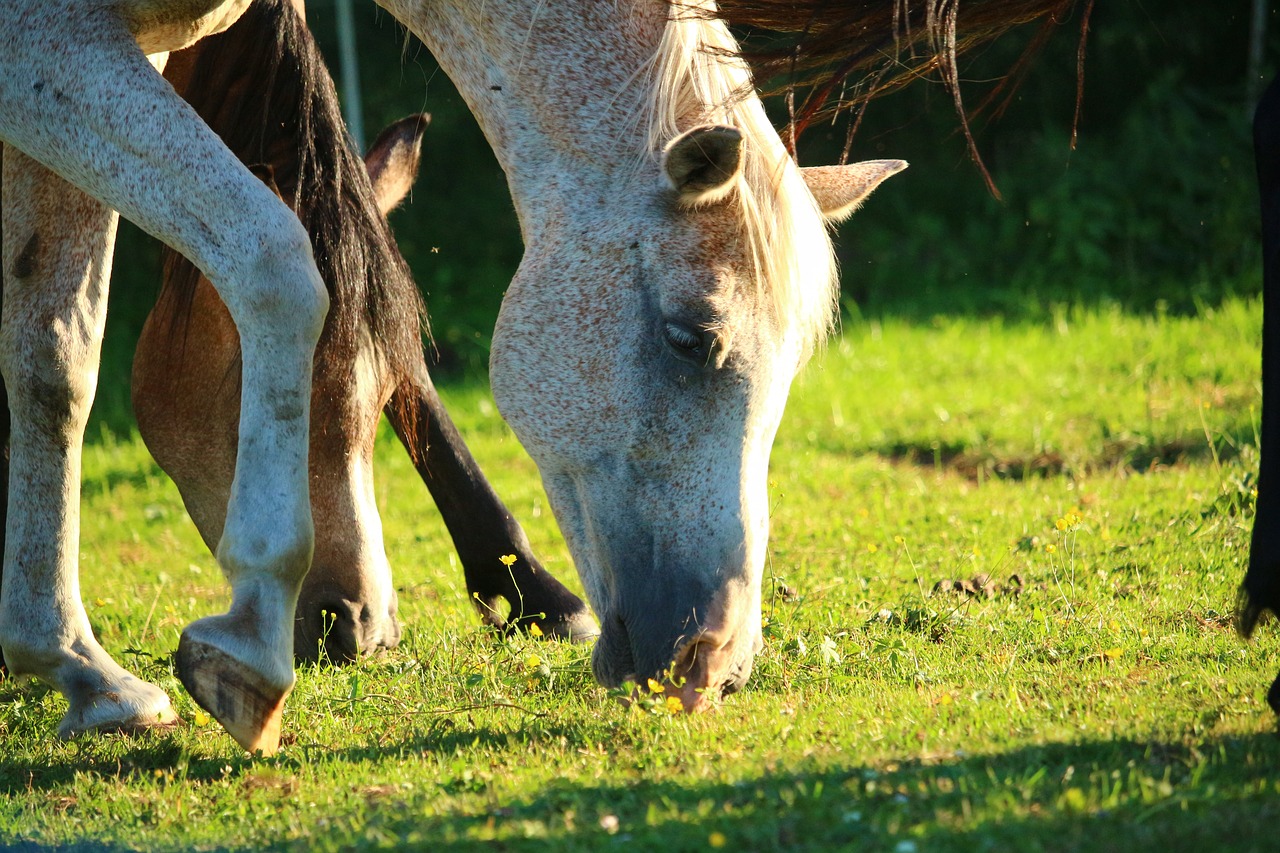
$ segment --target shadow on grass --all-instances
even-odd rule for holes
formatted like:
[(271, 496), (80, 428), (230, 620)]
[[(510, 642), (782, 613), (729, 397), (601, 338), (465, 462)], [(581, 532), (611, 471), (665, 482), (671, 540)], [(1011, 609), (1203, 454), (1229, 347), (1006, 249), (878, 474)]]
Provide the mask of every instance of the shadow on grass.
[[(617, 846), (677, 850), (723, 846), (732, 850), (968, 850), (1189, 849), (1273, 850), (1275, 820), (1280, 819), (1274, 769), (1280, 761), (1280, 740), (1271, 735), (1209, 740), (1195, 746), (1127, 740), (1045, 744), (984, 756), (955, 756), (806, 772), (779, 772), (733, 783), (631, 781), (624, 778), (589, 787), (565, 782), (491, 808), (442, 814), (409, 800), (389, 801), (377, 810), (353, 844), (391, 838), (400, 844), (437, 850), (468, 849), (487, 841), (503, 849), (599, 849)], [(448, 752), (455, 738), (448, 737), (434, 747)]]
[[(984, 445), (965, 442), (917, 442), (895, 441), (867, 447), (866, 452), (875, 453), (890, 462), (922, 468), (949, 471), (976, 482), (986, 479), (1008, 480), (1017, 482), (1067, 475), (1079, 475), (1102, 471), (1121, 470), (1133, 474), (1143, 474), (1182, 464), (1212, 461), (1224, 463), (1242, 456), (1240, 448), (1253, 445), (1257, 442), (1251, 430), (1241, 429), (1225, 432), (1225, 439), (1212, 446), (1203, 438), (1111, 440), (1102, 445), (1088, 458), (1073, 461), (1056, 451), (1008, 455), (995, 454)], [(820, 443), (815, 446), (829, 453), (848, 453), (854, 451), (836, 442)]]
[[(404, 788), (372, 786), (365, 793), (364, 819), (354, 824), (340, 815), (319, 815), (307, 838), (279, 842), (302, 850), (323, 839), (325, 848), (464, 850), (491, 844), (503, 850), (704, 849), (722, 845), (729, 850), (1163, 850), (1273, 850), (1279, 818), (1280, 737), (1264, 734), (1175, 741), (1099, 740), (1034, 745), (986, 755), (951, 754), (795, 771), (772, 771), (736, 781), (635, 780), (624, 769), (597, 784), (561, 781), (503, 800), (490, 782), (497, 765), (483, 757), (432, 784)], [(189, 785), (240, 775), (248, 788), (254, 777), (311, 768), (326, 776), (324, 765), (375, 765), (418, 754), (463, 756), (468, 749), (508, 749), (511, 763), (536, 760), (536, 744), (512, 747), (508, 729), (434, 724), (420, 734), (393, 745), (332, 750), (294, 747), (289, 756), (273, 760), (191, 758), (174, 738), (114, 740), (126, 750), (109, 759), (110, 747), (87, 746), (82, 758), (56, 765), (0, 758), (0, 794), (50, 791), (84, 774), (124, 780), (175, 768)], [(594, 727), (539, 725), (541, 736), (562, 750), (599, 745), (601, 732)], [(87, 842), (70, 850), (113, 851), (124, 847)], [(690, 769), (705, 777), (708, 758), (689, 759)], [(14, 850), (51, 850), (29, 843)]]

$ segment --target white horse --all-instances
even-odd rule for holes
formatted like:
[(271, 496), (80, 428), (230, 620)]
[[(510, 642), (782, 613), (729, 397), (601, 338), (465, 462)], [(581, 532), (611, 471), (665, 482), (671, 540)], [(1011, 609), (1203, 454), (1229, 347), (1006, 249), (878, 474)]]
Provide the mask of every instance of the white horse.
[[(900, 161), (801, 171), (788, 157), (764, 115), (730, 37), (701, 0), (669, 6), (661, 0), (382, 0), (388, 9), (431, 47), (477, 115), (509, 178), (528, 248), (494, 332), (492, 375), (498, 405), (534, 458), (603, 628), (594, 663), (599, 681), (664, 677), (690, 710), (745, 681), (760, 642), (760, 585), (767, 531), (766, 472), (769, 451), (794, 373), (829, 328), (835, 303), (835, 270), (823, 220), (849, 213)], [(77, 572), (80, 447), (95, 384), (116, 213), (120, 212), (191, 259), (212, 281), (239, 330), (243, 361), (239, 456), (217, 557), (233, 588), (230, 611), (188, 625), (178, 648), (178, 671), (189, 692), (249, 751), (277, 749), (283, 701), (292, 687), (293, 610), (313, 544), (306, 474), (311, 357), (327, 305), (304, 230), (283, 203), (234, 158), (156, 73), (160, 55), (230, 26), (250, 0), (18, 0), (0, 5), (0, 138), (3, 148), (5, 286), (0, 358), (12, 410), (10, 500), (0, 612), (0, 644), (11, 671), (50, 682), (71, 704), (59, 733), (164, 726), (175, 720), (166, 695), (118, 666), (94, 639), (80, 599)]]
[(767, 470), (769, 453), (793, 376), (832, 325), (838, 284), (825, 222), (848, 215), (879, 182), (906, 166), (896, 159), (817, 169), (797, 169), (766, 117), (728, 30), (710, 17), (711, 3), (620, 0), (544, 3), (521, 0), (382, 3), (428, 45), (475, 113), (507, 175), (527, 250), (502, 305), (491, 352), (491, 382), (499, 409), (534, 459), (602, 630), (592, 661), (597, 679), (607, 685), (658, 678), (692, 710), (745, 682), (761, 642), (761, 583), (768, 532)]

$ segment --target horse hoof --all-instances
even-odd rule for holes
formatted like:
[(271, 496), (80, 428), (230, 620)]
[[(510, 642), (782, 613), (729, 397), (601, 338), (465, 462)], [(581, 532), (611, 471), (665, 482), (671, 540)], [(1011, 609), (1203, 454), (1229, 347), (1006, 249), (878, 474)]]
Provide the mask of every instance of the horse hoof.
[(270, 683), (260, 674), (221, 650), (205, 642), (190, 638), (185, 631), (180, 639), (176, 660), (178, 676), (194, 700), (217, 720), (240, 746), (250, 753), (260, 752), (265, 756), (275, 755), (279, 748), (284, 701), (292, 688), (292, 683), (283, 688)]
[(131, 684), (122, 685), (124, 689), (101, 691), (89, 697), (75, 699), (59, 726), (58, 737), (65, 740), (88, 734), (105, 733), (139, 734), (146, 733), (162, 733), (174, 728), (180, 720), (170, 703), (168, 696), (159, 688), (135, 678), (130, 678)]
[(588, 609), (584, 608), (555, 621), (544, 619), (536, 619), (526, 622), (522, 620), (519, 624), (520, 629), (527, 633), (532, 633), (532, 625), (537, 625), (543, 636), (548, 639), (577, 643), (593, 642), (600, 634), (600, 627)]

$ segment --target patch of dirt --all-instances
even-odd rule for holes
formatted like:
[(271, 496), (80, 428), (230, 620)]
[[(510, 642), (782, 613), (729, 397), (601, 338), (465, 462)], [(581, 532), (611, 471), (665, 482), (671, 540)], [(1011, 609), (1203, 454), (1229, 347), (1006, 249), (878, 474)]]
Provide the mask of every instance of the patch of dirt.
[[(1017, 481), (1119, 469), (1138, 474), (1151, 472), (1210, 456), (1210, 450), (1203, 440), (1186, 439), (1170, 441), (1155, 445), (1129, 440), (1114, 440), (1106, 443), (1090, 458), (1070, 463), (1057, 451), (1049, 451), (1036, 454), (998, 456), (988, 451), (960, 445), (932, 445), (897, 443), (874, 449), (878, 454), (891, 462), (925, 468), (944, 468), (975, 482), (983, 478)], [(1230, 445), (1219, 448), (1219, 458), (1224, 461), (1237, 453)]]
[[(932, 594), (962, 594), (972, 598), (991, 599), (1001, 595), (1017, 596), (1022, 594), (1028, 587), (1020, 573), (1015, 573), (1004, 583), (998, 582), (985, 573), (978, 573), (971, 578), (965, 579), (943, 579), (936, 582), (932, 589)], [(1044, 584), (1034, 584), (1031, 588), (1042, 589)]]

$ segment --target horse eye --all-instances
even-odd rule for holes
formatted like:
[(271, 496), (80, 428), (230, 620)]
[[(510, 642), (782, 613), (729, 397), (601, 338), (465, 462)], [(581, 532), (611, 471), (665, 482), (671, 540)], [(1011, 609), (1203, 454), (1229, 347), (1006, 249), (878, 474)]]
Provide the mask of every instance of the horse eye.
[(680, 354), (689, 357), (697, 356), (703, 348), (703, 337), (695, 331), (685, 326), (672, 322), (666, 322), (664, 328), (667, 342)]

